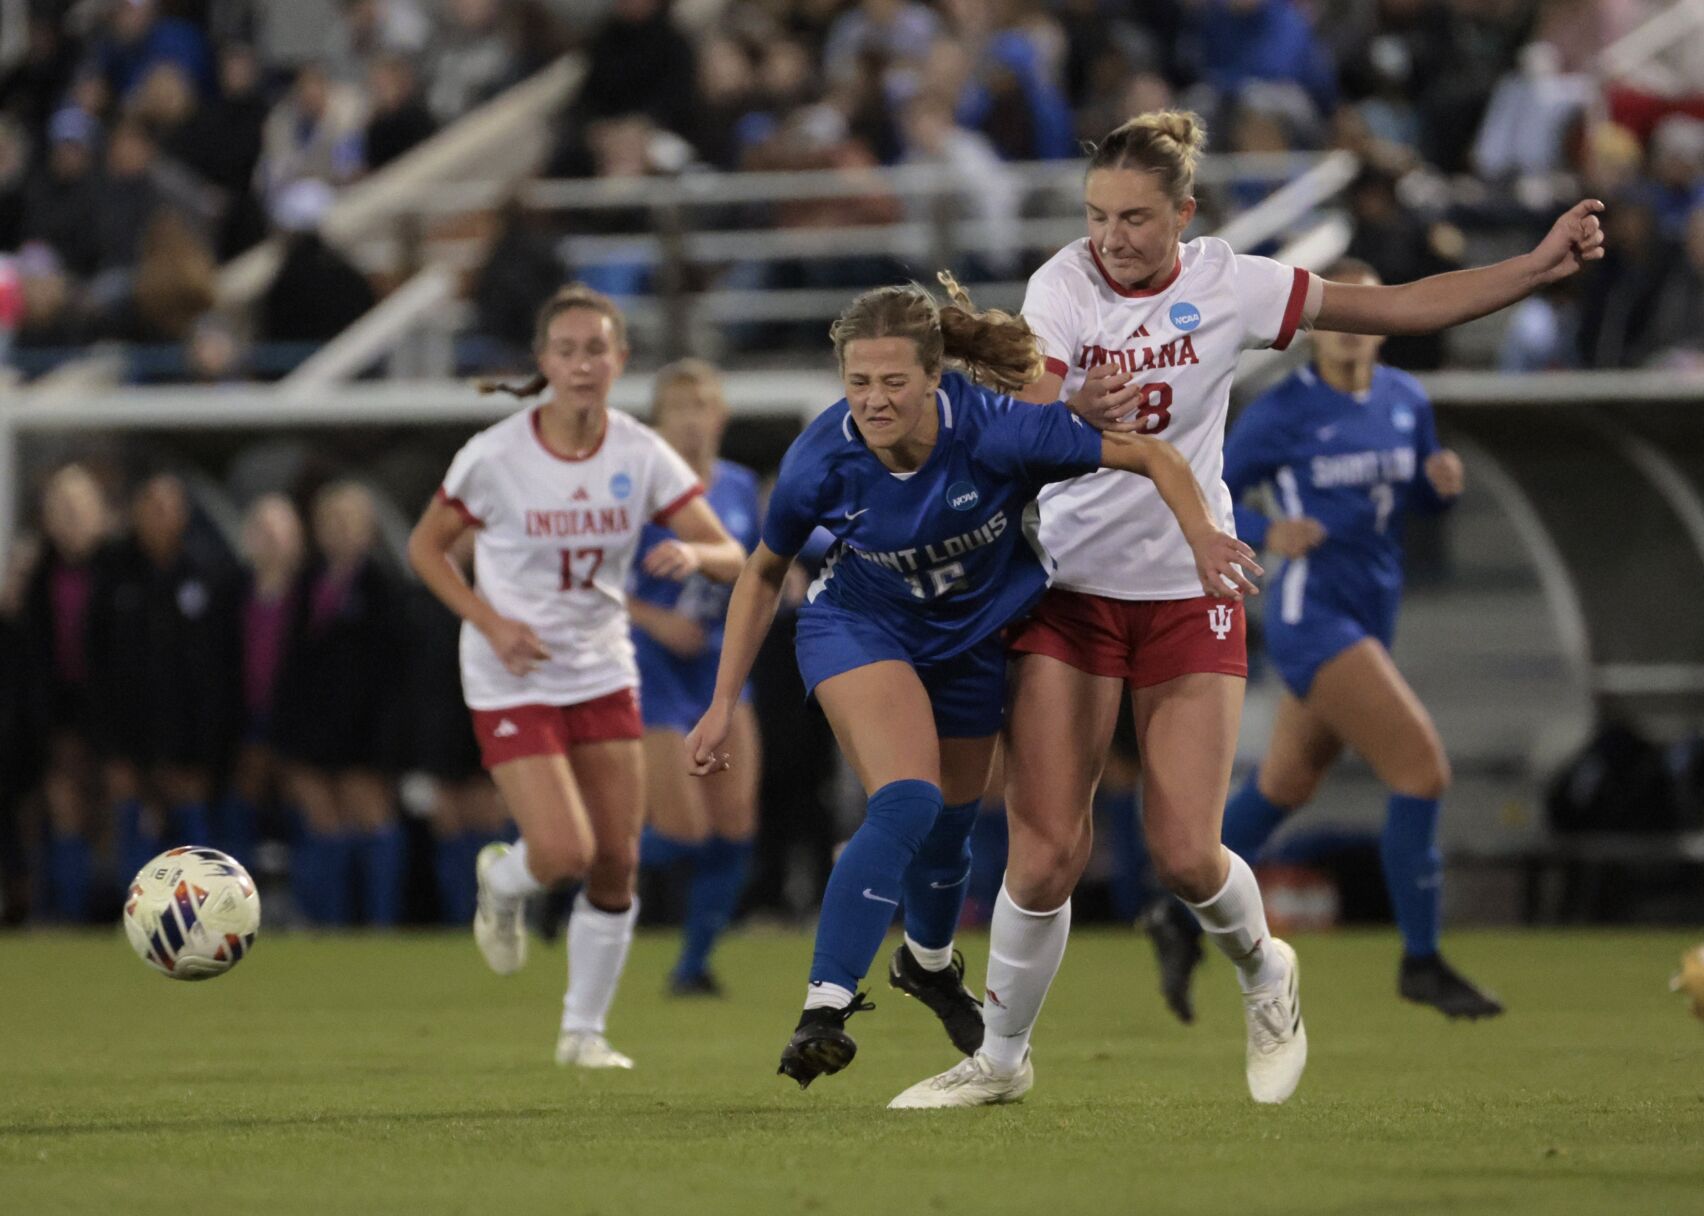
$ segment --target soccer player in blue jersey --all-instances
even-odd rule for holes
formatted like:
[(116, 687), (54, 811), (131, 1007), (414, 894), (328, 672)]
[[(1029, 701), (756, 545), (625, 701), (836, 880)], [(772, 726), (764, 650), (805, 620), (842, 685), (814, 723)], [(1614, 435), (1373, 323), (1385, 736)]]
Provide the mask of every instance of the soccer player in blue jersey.
[[(1145, 435), (1098, 434), (1062, 404), (1026, 406), (942, 367), (951, 358), (980, 382), (1011, 389), (1035, 380), (1042, 361), (1029, 327), (1004, 313), (976, 313), (948, 279), (956, 303), (940, 307), (921, 287), (885, 288), (861, 294), (831, 329), (847, 396), (812, 421), (784, 458), (761, 535), (733, 591), (714, 699), (687, 742), (692, 770), (702, 776), (726, 768), (735, 708), (755, 654), (772, 621), (788, 566), (814, 527), (825, 527), (838, 539), (798, 615), (796, 647), (800, 670), (868, 795), (866, 819), (839, 856), (825, 890), (804, 1012), (781, 1057), (780, 1071), (805, 1085), (850, 1063), (857, 1047), (843, 1026), (853, 1012), (871, 1008), (857, 991), (898, 908), (904, 908), (905, 939), (890, 966), (889, 983), (926, 1001), (967, 1056), (981, 1045), (979, 1006), (966, 991), (951, 947), (969, 869), (968, 838), (1001, 725), (1005, 687), (1004, 627), (1032, 607), (1047, 585), (1051, 565), (1035, 539), (1035, 497), (1045, 483), (1106, 466), (1151, 477), (1191, 546), (1201, 583), (1209, 593), (1233, 598), (1256, 591), (1244, 573), (1259, 575), (1250, 550), (1215, 524), (1188, 464), (1170, 445)], [(1101, 377), (1092, 392), (1132, 390)]]
[[(693, 782), (680, 762), (684, 737), (708, 708), (714, 688), (730, 588), (685, 569), (681, 544), (667, 528), (646, 525), (628, 601), (640, 680), (645, 756), (647, 823), (641, 846), (641, 865), (662, 867), (690, 859), (691, 867), (681, 954), (669, 977), (669, 990), (676, 995), (720, 995), (720, 985), (707, 967), (714, 942), (732, 918), (747, 878), (756, 823), (758, 734), (755, 715), (744, 695), (733, 712), (731, 747), (752, 760), (704, 782)], [(760, 521), (756, 476), (749, 468), (717, 458), (729, 414), (717, 370), (702, 360), (684, 359), (659, 370), (653, 384), (651, 425), (688, 462), (706, 488), (706, 500), (727, 529), (748, 551), (756, 544)]]
[[(1403, 583), (1403, 524), (1410, 511), (1441, 512), (1463, 491), (1460, 457), (1439, 445), (1429, 401), (1413, 377), (1376, 362), (1381, 337), (1316, 331), (1312, 361), (1249, 406), (1232, 429), (1225, 448), (1225, 481), (1236, 500), (1238, 534), (1284, 559), (1274, 581), (1276, 595), (1264, 618), (1268, 652), (1286, 687), (1267, 752), (1257, 772), (1227, 804), (1222, 832), (1224, 846), (1252, 862), (1284, 818), (1306, 804), (1345, 745), (1360, 754), (1390, 791), (1380, 845), (1383, 870), (1403, 942), (1398, 993), (1454, 1017), (1494, 1017), (1503, 1006), (1452, 969), (1438, 952), (1442, 866), (1436, 838), (1440, 801), (1450, 781), (1449, 764), (1433, 722), (1390, 656)], [(1377, 284), (1377, 274), (1365, 262), (1343, 258), (1324, 277), (1347, 284)], [(1276, 519), (1239, 502), (1248, 491), (1263, 483), (1272, 485), (1280, 514)], [(1173, 916), (1174, 925), (1193, 926), (1193, 917)]]

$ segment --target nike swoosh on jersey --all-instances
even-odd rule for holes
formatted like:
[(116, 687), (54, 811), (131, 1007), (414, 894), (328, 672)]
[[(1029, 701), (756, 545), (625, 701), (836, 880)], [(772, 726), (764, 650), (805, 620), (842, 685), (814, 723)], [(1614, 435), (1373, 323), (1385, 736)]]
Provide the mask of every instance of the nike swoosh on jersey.
[(870, 510), (870, 508), (863, 508), (855, 512), (848, 510), (845, 513), (845, 517), (848, 521), (853, 520)]
[(899, 904), (899, 900), (886, 898), (874, 893), (872, 890), (867, 887), (862, 892), (864, 898), (896, 906)]

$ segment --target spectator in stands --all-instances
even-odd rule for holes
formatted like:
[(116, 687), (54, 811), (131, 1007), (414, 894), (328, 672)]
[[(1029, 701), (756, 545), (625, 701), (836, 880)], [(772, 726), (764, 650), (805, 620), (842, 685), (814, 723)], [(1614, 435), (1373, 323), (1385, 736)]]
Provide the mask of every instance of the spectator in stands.
[[(448, 0), (444, 23), (432, 45), (426, 102), (436, 122), (447, 125), (516, 81), (518, 64), (505, 19), (504, 0)], [(659, 82), (652, 80), (645, 83), (654, 88)]]
[(114, 99), (124, 100), (156, 63), (169, 62), (179, 65), (204, 95), (211, 95), (215, 84), (211, 54), (203, 33), (189, 21), (161, 15), (159, 0), (110, 0), (104, 31), (91, 43), (88, 71), (103, 82)]
[(183, 483), (175, 475), (155, 474), (142, 483), (131, 503), (131, 533), (104, 553), (97, 565), (88, 608), (87, 672), (94, 742), (106, 762), (106, 792), (115, 809), (119, 888), (168, 842), (206, 840), (209, 832), (208, 797), (227, 744), (232, 712), (226, 697), (232, 602), (222, 566), (190, 542), (190, 503)]
[(1337, 88), (1335, 67), (1327, 50), (1294, 0), (1209, 0), (1193, 8), (1187, 37), (1188, 53), (1203, 80), (1223, 100), (1233, 100), (1246, 85), (1255, 81), (1291, 81), (1303, 89), (1321, 116), (1334, 109)]
[(1478, 174), (1493, 180), (1550, 174), (1562, 168), (1566, 154), (1565, 141), (1597, 96), (1597, 84), (1588, 74), (1564, 72), (1559, 50), (1547, 42), (1534, 42), (1521, 49), (1518, 69), (1505, 74), (1496, 87), (1473, 147), (1472, 160)]
[(1581, 364), (1590, 368), (1622, 368), (1638, 366), (1654, 351), (1656, 306), (1669, 266), (1669, 251), (1661, 240), (1656, 212), (1647, 189), (1610, 200), (1603, 217), (1606, 256), (1582, 278), (1580, 335)]
[(280, 674), (284, 668), (300, 595), (299, 578), (305, 558), (302, 523), (291, 501), (280, 494), (268, 494), (256, 500), (244, 515), (240, 544), (245, 570), (238, 587), (236, 647), (228, 673), (240, 685), (230, 696), (239, 709), (240, 739), (225, 796), (220, 803), (214, 838), (218, 845), (241, 860), (251, 857), (261, 807), (281, 800), (281, 772), (273, 742), (273, 719)]
[[(942, 34), (941, 20), (931, 8), (914, 0), (862, 0), (842, 13), (830, 27), (822, 51), (822, 70), (830, 82), (841, 83), (857, 78), (871, 60), (883, 66), (884, 71), (914, 78), (935, 39)], [(905, 89), (903, 81), (889, 80), (883, 83)]]
[(20, 124), (0, 113), (0, 251), (14, 251), (22, 244), (25, 213), (25, 187), (30, 166), (31, 152), (28, 135)]
[(357, 178), (363, 167), (363, 133), (366, 122), (366, 102), (358, 87), (331, 79), (322, 63), (306, 63), (298, 70), (292, 89), (268, 116), (262, 134), (262, 154), (258, 170), (264, 192), (269, 199), (294, 182), (310, 179), (341, 186)]
[(369, 171), (376, 171), (428, 139), (438, 128), (420, 95), (414, 66), (408, 58), (394, 54), (385, 54), (373, 58), (368, 75), (368, 90), (371, 108), (365, 140), (366, 164)]
[(1649, 153), (1649, 174), (1653, 184), (1652, 201), (1656, 209), (1659, 234), (1666, 240), (1678, 243), (1684, 240), (1688, 218), (1699, 205), (1704, 204), (1704, 119), (1674, 113), (1660, 121), (1652, 132)]
[(395, 925), (401, 910), (404, 844), (397, 818), (391, 778), (399, 758), (400, 697), (406, 672), (406, 654), (399, 644), (402, 626), (401, 592), (397, 578), (378, 560), (375, 509), (370, 492), (355, 482), (328, 485), (315, 496), (311, 515), (316, 554), (300, 582), (288, 644), (290, 659), (278, 679), (273, 706), (273, 738), (286, 765), (291, 801), (302, 813), (304, 823), (291, 866), (301, 907), (318, 923), (341, 924), (351, 921), (351, 883), (360, 891), (365, 923), (381, 926)]
[(75, 301), (75, 285), (55, 251), (47, 244), (37, 241), (25, 245), (12, 262), (12, 270), (18, 281), (22, 299), (22, 312), (15, 341), (19, 347), (43, 347), (64, 346), (79, 339), (84, 324)]
[(234, 256), (266, 236), (266, 215), (254, 191), (269, 106), (262, 92), (261, 64), (253, 48), (241, 42), (219, 48), (219, 95), (201, 104), (182, 132), (185, 161), (224, 195), (224, 212), (215, 243), (221, 261)]
[(93, 274), (103, 260), (98, 228), (104, 200), (96, 167), (98, 132), (94, 120), (78, 108), (64, 108), (54, 115), (49, 127), (50, 142), (46, 172), (36, 176), (26, 191), (23, 224), (23, 239), (45, 242), (68, 272), (77, 276)]
[(85, 467), (72, 463), (49, 477), (40, 500), (44, 542), (25, 591), (19, 633), (28, 667), (19, 673), (30, 692), (28, 733), (42, 744), (45, 763), (41, 790), (46, 811), (47, 890), (44, 905), (62, 923), (79, 923), (88, 916), (94, 844), (100, 832), (98, 771), (92, 740), (92, 677), (88, 630), (96, 581), (97, 555), (112, 529), (108, 507), (98, 483)]
[(741, 42), (731, 37), (711, 36), (700, 45), (698, 55), (698, 87), (701, 100), (696, 121), (686, 135), (703, 161), (719, 170), (728, 171), (737, 168), (747, 135), (743, 128), (748, 116), (761, 109), (757, 72), (752, 56)]
[[(1458, 230), (1444, 222), (1429, 222), (1403, 202), (1398, 191), (1399, 179), (1394, 173), (1369, 167), (1351, 185), (1348, 193), (1354, 232), (1347, 255), (1370, 263), (1385, 282), (1403, 283), (1458, 267), (1466, 240)], [(1445, 348), (1442, 334), (1390, 337), (1382, 348), (1382, 359), (1391, 365), (1409, 371), (1433, 370), (1442, 366)]]
[(132, 271), (139, 260), (143, 235), (167, 199), (156, 175), (157, 147), (140, 120), (125, 118), (116, 125), (109, 136), (95, 217), (95, 230), (99, 253), (97, 271)]
[(432, 19), (416, 0), (345, 0), (343, 19), (350, 57), (355, 63), (368, 62), (377, 57), (401, 56), (412, 59), (423, 55), (430, 45), (434, 30)]
[(62, 25), (63, 17), (55, 8), (31, 5), (23, 55), (17, 62), (0, 65), (0, 110), (16, 117), (35, 140), (41, 141), (52, 113), (63, 106), (81, 58), (81, 49), (74, 35)]
[(135, 334), (140, 340), (155, 342), (180, 342), (189, 335), (195, 322), (215, 304), (218, 272), (211, 251), (176, 213), (161, 210), (149, 222), (143, 236), (134, 289)]
[(1653, 308), (1652, 361), (1663, 366), (1695, 372), (1704, 371), (1704, 201), (1693, 207), (1687, 218), (1679, 258), (1666, 276)]
[(274, 222), (285, 237), (284, 257), (278, 272), (259, 304), (260, 332), (266, 340), (285, 342), (324, 342), (336, 336), (372, 307), (375, 301), (371, 286), (354, 266), (320, 237), (318, 227), (334, 198), (327, 184), (312, 179), (295, 182), (280, 192), (273, 207)]
[(478, 332), (490, 341), (492, 348), (482, 362), (488, 370), (516, 370), (529, 365), (538, 309), (562, 284), (574, 278), (557, 253), (555, 239), (544, 229), (539, 216), (512, 202), (500, 213), (501, 228), (473, 282), (473, 297)]
[(917, 195), (908, 200), (915, 218), (928, 223), (936, 219), (943, 202), (961, 220), (980, 221), (984, 226), (984, 241), (951, 269), (964, 281), (1005, 278), (1015, 273), (1017, 256), (1021, 248), (1017, 226), (1023, 192), (985, 135), (956, 124), (950, 103), (927, 94), (913, 99), (904, 112), (903, 163), (936, 165), (952, 175), (956, 193), (945, 198)]
[(655, 126), (689, 138), (700, 128), (699, 95), (696, 54), (691, 42), (672, 20), (669, 0), (617, 0), (586, 48), (587, 74), (576, 104), (578, 114), (556, 155), (555, 163), (573, 176), (585, 176), (591, 171), (587, 135), (590, 125), (602, 119), (633, 114), (647, 115)]
[(238, 382), (247, 378), (245, 346), (229, 319), (210, 313), (200, 316), (191, 328), (185, 344), (185, 363), (190, 381), (208, 385)]
[(983, 48), (976, 75), (957, 102), (958, 122), (983, 132), (1004, 159), (1020, 161), (1062, 158), (1076, 155), (1072, 119), (1063, 96), (1047, 70), (1035, 43), (1022, 31), (1009, 29), (996, 33)]
[(1509, 321), (1500, 345), (1497, 360), (1498, 370), (1508, 373), (1572, 370), (1578, 365), (1579, 305), (1572, 280), (1565, 280), (1528, 297), (1510, 310)]

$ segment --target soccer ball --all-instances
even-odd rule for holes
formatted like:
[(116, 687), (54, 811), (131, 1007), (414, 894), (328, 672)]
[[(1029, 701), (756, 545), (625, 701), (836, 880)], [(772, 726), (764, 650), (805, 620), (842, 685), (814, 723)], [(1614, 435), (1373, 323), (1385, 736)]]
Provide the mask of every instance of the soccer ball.
[(200, 980), (225, 974), (250, 951), (260, 924), (260, 903), (254, 882), (241, 863), (213, 848), (187, 846), (170, 849), (151, 860), (135, 877), (127, 894), (123, 917), (126, 933), (134, 950), (147, 963), (170, 978), (185, 980)]
[(1696, 1016), (1704, 1020), (1704, 945), (1699, 945), (1685, 952), (1682, 957), (1681, 970), (1671, 978), (1669, 990), (1684, 994), (1689, 998), (1690, 1010)]

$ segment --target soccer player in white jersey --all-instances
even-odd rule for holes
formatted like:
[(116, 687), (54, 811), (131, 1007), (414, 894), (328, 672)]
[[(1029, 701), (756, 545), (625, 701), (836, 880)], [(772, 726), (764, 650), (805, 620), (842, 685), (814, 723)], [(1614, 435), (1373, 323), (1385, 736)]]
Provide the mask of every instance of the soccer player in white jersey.
[[(914, 1087), (907, 1105), (969, 1106), (1010, 1100), (1028, 1055), (1030, 1031), (1065, 950), (1071, 894), (1090, 852), (1090, 807), (1125, 687), (1129, 688), (1144, 765), (1144, 829), (1156, 873), (1194, 912), (1206, 934), (1234, 962), (1245, 1004), (1247, 1084), (1256, 1102), (1283, 1102), (1298, 1085), (1308, 1053), (1293, 950), (1268, 932), (1258, 886), (1248, 865), (1219, 844), (1247, 672), (1242, 604), (1201, 597), (1182, 536), (1147, 483), (1097, 472), (1051, 487), (1041, 495), (1041, 539), (1059, 564), (1053, 587), (1015, 638), (1006, 764), (1010, 848), (1005, 881), (992, 918), (983, 1049), (953, 1069)], [(1089, 379), (1114, 379), (1109, 412), (1090, 420), (1166, 438), (1189, 459), (1223, 526), (1231, 527), (1232, 503), (1220, 477), (1229, 394), (1239, 352), (1255, 347), (1285, 348), (1302, 327), (1382, 334), (1430, 332), (1494, 312), (1602, 256), (1601, 203), (1586, 199), (1564, 214), (1530, 253), (1493, 265), (1391, 287), (1327, 282), (1300, 269), (1236, 252), (1217, 238), (1181, 239), (1194, 217), (1193, 171), (1206, 134), (1196, 115), (1169, 111), (1140, 116), (1118, 127), (1094, 148), (1083, 185), (1088, 236), (1067, 246), (1032, 276), (1022, 312), (1044, 346), (1047, 372), (1022, 395), (1038, 403), (1070, 397)]]
[[(487, 846), (479, 855), (475, 939), (488, 964), (501, 975), (515, 972), (525, 960), (524, 899), (562, 881), (583, 880), (567, 932), (569, 981), (556, 1051), (557, 1063), (590, 1068), (633, 1067), (603, 1036), (638, 912), (634, 889), (644, 796), (638, 680), (624, 594), (644, 524), (665, 523), (680, 539), (655, 546), (642, 564), (651, 575), (684, 579), (696, 572), (725, 583), (736, 578), (745, 555), (701, 497), (703, 489), (690, 467), (652, 429), (607, 407), (608, 392), (628, 359), (624, 322), (613, 301), (575, 284), (558, 292), (539, 313), (535, 342), (539, 374), (511, 392), (526, 398), (550, 389), (550, 397), (478, 433), (461, 449), (409, 541), (410, 562), (428, 587), (463, 619), (461, 654), (463, 688), (485, 764), (521, 830), (520, 844)], [(476, 591), (447, 555), (457, 536), (475, 527)]]

